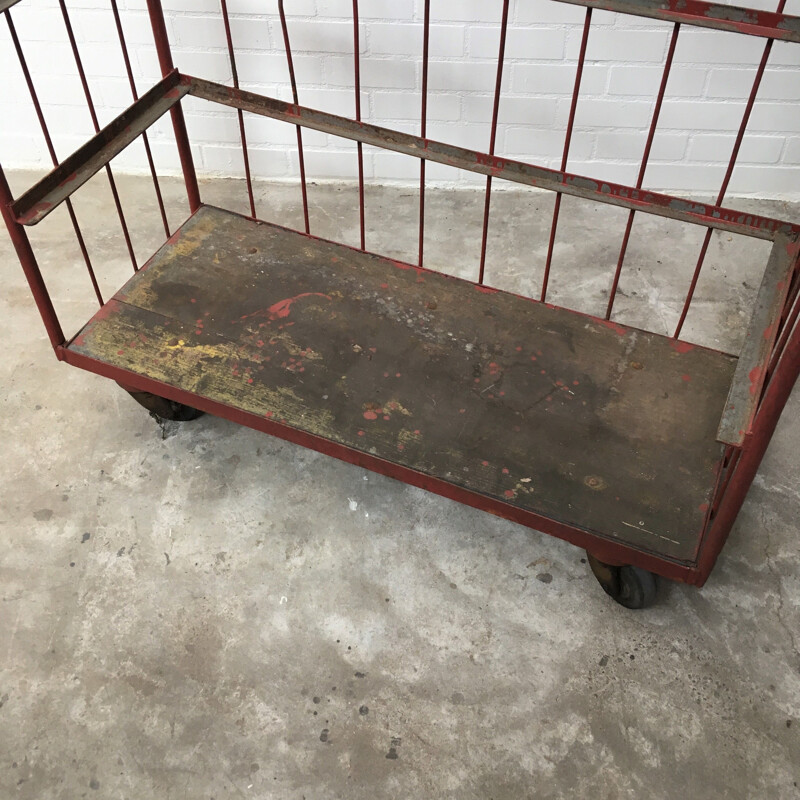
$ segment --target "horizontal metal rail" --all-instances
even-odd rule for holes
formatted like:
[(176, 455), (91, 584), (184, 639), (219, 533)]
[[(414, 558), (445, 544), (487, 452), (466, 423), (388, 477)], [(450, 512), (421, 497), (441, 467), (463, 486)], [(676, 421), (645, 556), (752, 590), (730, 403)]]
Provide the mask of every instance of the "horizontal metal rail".
[(700, 0), (556, 0), (562, 2), (587, 7), (703, 27), (786, 41), (800, 42), (800, 17), (779, 13), (743, 7), (704, 2)]
[(743, 446), (746, 435), (750, 432), (760, 402), (772, 352), (778, 336), (782, 315), (784, 310), (800, 248), (797, 238), (779, 237), (773, 245), (756, 301), (743, 346), (741, 350), (717, 434), (718, 441), (738, 447)]
[(36, 225), (130, 144), (151, 125), (187, 94), (188, 88), (180, 83), (180, 77), (177, 71), (173, 71), (98, 133), (16, 200), (12, 207), (12, 212), (17, 222), (26, 225)]
[(779, 236), (800, 235), (800, 227), (788, 222), (706, 204), (686, 199), (589, 178), (478, 152), (320, 111), (190, 76), (182, 75), (181, 80), (193, 96), (289, 123), (317, 130), (348, 139), (492, 177), (605, 203), (729, 232), (772, 241)]

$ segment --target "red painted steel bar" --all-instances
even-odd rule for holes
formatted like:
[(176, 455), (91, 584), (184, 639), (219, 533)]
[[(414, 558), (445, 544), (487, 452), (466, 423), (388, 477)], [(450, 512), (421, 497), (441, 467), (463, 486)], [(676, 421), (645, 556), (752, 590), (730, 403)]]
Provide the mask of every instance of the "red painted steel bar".
[[(117, 0), (110, 0), (127, 75), (129, 82), (134, 102), (139, 99), (128, 50), (120, 17)], [(150, 172), (153, 180), (154, 188), (165, 233), (168, 239), (171, 235), (162, 194), (147, 133), (146, 131), (142, 133), (142, 138)]]
[[(37, 117), (54, 167), (59, 163), (38, 96), (11, 16), (10, 10), (6, 10), (5, 14), (10, 34)], [(71, 200), (66, 200), (66, 206), (77, 241), (88, 272), (93, 289), (101, 307), (104, 303), (103, 298), (87, 248)]]
[[(495, 151), (500, 99), (507, 33), (509, 6), (509, 0), (504, 0), (501, 25), (497, 68), (490, 137), (489, 155), (494, 156)], [(485, 203), (484, 212), (478, 284), (483, 284), (484, 279), (491, 195), (492, 176), (488, 175), (486, 181)]]
[[(664, 96), (680, 30), (680, 23), (676, 23), (673, 29), (659, 89), (636, 183), (636, 188), (641, 190), (659, 118)], [(631, 210), (629, 213), (608, 302), (605, 319), (610, 319), (630, 236), (635, 215), (635, 210)]]
[[(293, 98), (294, 105), (299, 105), (298, 93), (288, 29), (284, 7), (284, 0), (278, 0), (278, 7), (281, 25)], [(296, 130), (298, 149), (298, 154), (305, 232), (310, 234), (309, 214), (303, 143), (302, 130), (301, 125), (296, 125)]]
[(11, 240), (19, 259), (33, 296), (45, 326), (50, 342), (57, 354), (65, 341), (64, 335), (25, 230), (14, 218), (11, 209), (13, 197), (1, 166), (0, 167), (0, 212), (6, 225)]
[[(742, 142), (767, 63), (772, 49), (773, 39), (768, 39), (765, 44), (763, 52), (745, 108), (742, 120), (739, 127), (731, 155), (717, 199), (716, 206), (722, 202), (726, 193), (736, 162)], [(686, 319), (691, 304), (713, 231), (709, 228), (706, 232), (680, 318), (672, 338), (678, 338)], [(777, 13), (781, 13), (785, 6), (786, 0), (779, 0)]]
[(504, 180), (561, 193), (698, 225), (771, 241), (778, 237), (800, 234), (800, 225), (786, 221), (714, 206), (696, 201), (660, 193), (554, 170), (532, 164), (486, 154), (364, 122), (358, 123), (352, 119), (240, 90), (188, 75), (180, 75), (181, 84), (194, 96), (225, 105), (242, 108), (253, 113), (370, 145)]
[[(65, 0), (58, 0), (61, 10), (68, 37), (73, 54), (95, 133), (100, 132), (100, 127), (94, 104), (88, 84)], [(105, 169), (121, 226), (126, 246), (128, 250), (134, 271), (138, 271), (138, 265), (116, 185), (110, 165), (106, 164)]]
[[(181, 105), (177, 104), (170, 109), (172, 124), (187, 193), (188, 200), (191, 213), (197, 211), (201, 205), (200, 193), (184, 116)], [(146, 0), (155, 46), (163, 78), (173, 71), (174, 67), (169, 40), (165, 24), (161, 0)]]
[[(256, 217), (256, 212), (250, 168), (243, 111), (237, 108), (237, 113), (240, 133), (247, 190), (252, 219)], [(226, 0), (220, 0), (232, 75), (234, 88), (239, 89), (238, 71), (236, 65), (235, 55)]]
[[(422, 76), (421, 99), (421, 128), (420, 137), (425, 140), (427, 132), (427, 105), (428, 83), (429, 53), (430, 19), (430, 0), (425, 0), (424, 7), (423, 36)], [(426, 159), (422, 158), (420, 162), (420, 189), (419, 222), (418, 265), (423, 266), (424, 242), (425, 198), (425, 185)]]
[[(568, 158), (583, 69), (591, 22), (592, 8), (587, 6), (572, 98), (561, 164), (561, 172), (565, 172)], [(553, 216), (546, 260), (541, 296), (541, 301), (545, 302), (546, 298), (552, 259), (561, 201), (561, 192), (557, 192), (555, 200)]]
[[(358, 0), (353, 0), (354, 42), (354, 79), (355, 101), (355, 118), (357, 122), (361, 122), (361, 92), (360, 69), (360, 46)], [(365, 250), (365, 221), (364, 186), (363, 146), (361, 142), (357, 142), (359, 180), (360, 248)]]

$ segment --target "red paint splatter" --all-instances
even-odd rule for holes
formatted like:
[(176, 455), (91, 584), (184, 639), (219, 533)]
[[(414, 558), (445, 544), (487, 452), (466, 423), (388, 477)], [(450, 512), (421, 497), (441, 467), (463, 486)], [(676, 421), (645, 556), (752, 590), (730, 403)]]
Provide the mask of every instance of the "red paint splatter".
[(271, 411), (269, 411), (265, 413), (265, 417), (268, 418), (272, 418), (273, 414), (273, 412)]
[(388, 378), (389, 377), (389, 373), (388, 372), (384, 372), (384, 378)]
[(401, 373), (397, 372), (395, 376), (396, 377), (398, 378), (401, 377)]
[(118, 355), (122, 355), (124, 354), (124, 350), (118, 350), (117, 353)]
[(687, 342), (682, 341), (678, 340), (672, 340), (671, 345), (672, 349), (681, 354), (684, 354), (690, 352), (695, 349), (695, 346)]
[(626, 328), (610, 320), (599, 320), (598, 322), (602, 325), (617, 333), (618, 335), (623, 336), (628, 332)]
[(506, 490), (503, 495), (507, 498), (513, 498), (515, 493), (511, 490)]
[(580, 382), (578, 380), (574, 380), (573, 383), (574, 386), (578, 386)]
[(191, 298), (190, 301), (192, 303), (197, 303), (196, 298)]
[(401, 443), (400, 442), (397, 446), (397, 449), (401, 451), (404, 450), (404, 445)]
[(699, 510), (704, 513), (708, 511), (709, 505), (707, 502), (705, 502), (701, 504), (700, 503)]
[(365, 434), (366, 433), (362, 430), (359, 430), (358, 432), (358, 436), (364, 436)]
[(503, 469), (502, 467), (502, 473), (505, 474), (509, 474), (509, 469), (504, 467)]
[(484, 467), (489, 466), (489, 462), (486, 460), (484, 460), (481, 462)]
[(750, 394), (754, 396), (757, 392), (759, 387), (758, 386), (761, 376), (761, 370), (758, 366), (753, 368), (750, 372), (748, 376), (750, 381)]
[(459, 413), (460, 413), (464, 414), (466, 409), (462, 408), (460, 410), (459, 408)]
[(367, 410), (363, 415), (365, 419), (369, 420), (373, 420), (377, 419), (378, 416), (376, 412), (371, 410)]
[(384, 415), (383, 418), (385, 420), (390, 420), (390, 416), (388, 415)]
[(414, 432), (415, 435), (420, 435), (420, 431), (419, 429), (415, 429)]
[(537, 361), (537, 357), (532, 355), (530, 358), (531, 358), (531, 361)]
[(685, 382), (691, 382), (691, 376), (688, 374), (683, 374), (682, 376), (682, 380)]
[(518, 346), (515, 348), (517, 352), (521, 352), (522, 351), (522, 347), (520, 346)]
[(380, 286), (380, 288), (384, 289), (388, 289), (389, 287), (390, 286), (386, 283), (382, 283)]

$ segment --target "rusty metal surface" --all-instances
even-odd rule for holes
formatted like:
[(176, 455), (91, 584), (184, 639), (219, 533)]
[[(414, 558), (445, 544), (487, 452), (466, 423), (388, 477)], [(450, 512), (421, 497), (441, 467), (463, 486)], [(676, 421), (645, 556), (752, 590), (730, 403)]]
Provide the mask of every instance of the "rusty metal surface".
[(475, 151), (316, 110), (183, 74), (180, 78), (192, 95), (253, 113), (386, 149), (493, 177), (712, 228), (773, 241), (777, 235), (800, 233), (800, 227), (788, 222), (706, 204), (691, 200), (598, 180)]
[(173, 72), (156, 85), (109, 124), (16, 200), (12, 207), (16, 220), (25, 225), (36, 225), (130, 144), (153, 123), (177, 103), (187, 92), (187, 88), (179, 82), (178, 72)]
[(799, 250), (797, 239), (781, 238), (773, 245), (734, 375), (717, 435), (719, 441), (736, 446), (743, 446), (746, 434), (750, 431), (761, 396), (773, 348), (775, 344)]
[(89, 324), (71, 344), (70, 351), (119, 367), (436, 477), (511, 506), (527, 509), (649, 552), (689, 562), (694, 558), (724, 449), (714, 437), (736, 358), (557, 308), (206, 207), (201, 209)]
[(565, 3), (668, 21), (788, 41), (800, 42), (800, 17), (763, 10), (717, 3), (710, 3), (699, 0), (557, 0)]

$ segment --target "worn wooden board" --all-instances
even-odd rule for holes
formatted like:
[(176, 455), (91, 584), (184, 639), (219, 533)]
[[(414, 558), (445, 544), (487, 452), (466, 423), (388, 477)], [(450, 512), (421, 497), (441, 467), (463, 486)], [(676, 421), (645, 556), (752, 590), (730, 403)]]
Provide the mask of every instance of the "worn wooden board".
[(69, 347), (75, 351), (443, 479), (456, 485), (674, 559), (693, 561), (723, 451), (715, 436), (736, 362), (734, 357), (556, 308), (247, 219), (204, 206), (79, 334)]

